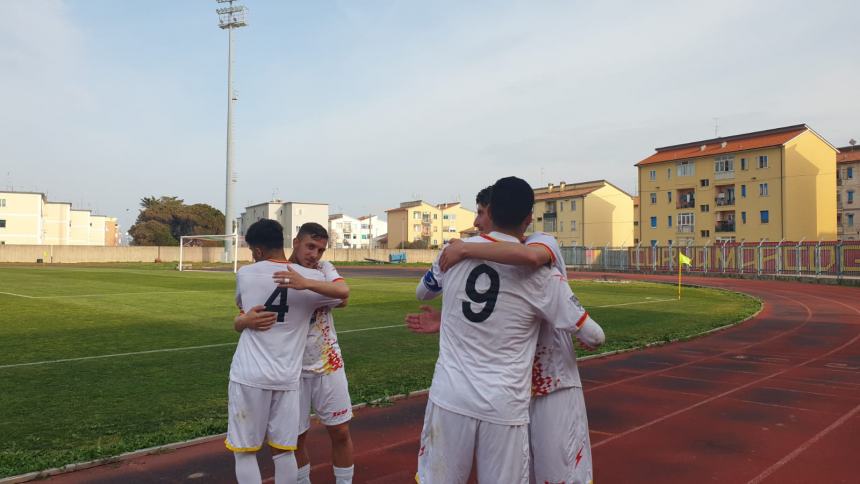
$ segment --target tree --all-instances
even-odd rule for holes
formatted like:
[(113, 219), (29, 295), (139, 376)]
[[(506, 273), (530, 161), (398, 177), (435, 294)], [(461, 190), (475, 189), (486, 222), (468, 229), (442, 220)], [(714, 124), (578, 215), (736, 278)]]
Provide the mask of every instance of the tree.
[[(172, 196), (157, 197), (143, 197), (140, 203), (141, 209), (136, 222), (129, 230), (134, 245), (178, 245), (180, 237), (188, 235), (219, 234), (223, 232), (225, 218), (222, 212), (212, 206), (205, 204), (186, 205), (182, 199)], [(210, 241), (202, 245), (220, 245), (222, 242)]]

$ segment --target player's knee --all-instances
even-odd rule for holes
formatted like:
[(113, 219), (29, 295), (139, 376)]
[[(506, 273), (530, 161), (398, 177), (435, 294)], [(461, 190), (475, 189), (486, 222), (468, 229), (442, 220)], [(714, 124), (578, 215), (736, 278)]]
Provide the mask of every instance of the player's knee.
[(331, 439), (334, 444), (347, 444), (351, 439), (349, 428), (348, 424), (342, 424), (334, 426), (328, 428)]

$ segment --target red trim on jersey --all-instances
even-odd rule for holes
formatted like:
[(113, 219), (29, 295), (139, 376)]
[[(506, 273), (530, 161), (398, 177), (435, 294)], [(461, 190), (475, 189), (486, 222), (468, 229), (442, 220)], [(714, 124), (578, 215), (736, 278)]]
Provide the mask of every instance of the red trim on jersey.
[(486, 234), (480, 234), (480, 237), (493, 242), (498, 242), (498, 240)]
[(267, 259), (267, 261), (277, 263), (282, 263), (287, 264), (291, 262), (287, 260), (285, 260), (271, 259)]
[(551, 262), (554, 263), (556, 262), (556, 258), (554, 253), (550, 247), (543, 243), (539, 242), (531, 242), (526, 245), (529, 246), (540, 246), (544, 248), (549, 254), (551, 258)]
[(338, 277), (340, 278), (337, 278), (330, 282), (332, 282), (344, 281), (346, 280), (342, 277)]
[(589, 316), (587, 312), (585, 312), (580, 318), (577, 322), (575, 326), (578, 329), (582, 327)]

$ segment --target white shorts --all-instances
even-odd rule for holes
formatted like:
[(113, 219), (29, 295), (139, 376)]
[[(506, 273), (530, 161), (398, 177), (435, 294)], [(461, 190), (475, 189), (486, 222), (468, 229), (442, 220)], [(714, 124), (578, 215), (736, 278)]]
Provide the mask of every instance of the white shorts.
[(310, 376), (301, 378), (300, 402), (301, 400), (299, 434), (305, 433), (310, 427), (310, 413), (312, 408), (323, 424), (327, 426), (339, 425), (349, 421), (353, 415), (347, 380), (344, 369), (340, 368), (333, 373)]
[(483, 483), (527, 484), (529, 480), (529, 454), (527, 425), (512, 426), (496, 424), (461, 415), (444, 409), (428, 401), (421, 437), (418, 458), (418, 472), (416, 479), (419, 484), (455, 484), (466, 483), (470, 474), (474, 456), (477, 467), (478, 482)]
[(296, 449), (299, 419), (299, 398), (298, 391), (281, 391), (261, 389), (230, 381), (228, 388), (228, 427), (226, 447), (235, 452), (255, 452), (261, 449), (264, 441), (268, 436), (268, 444), (273, 448), (286, 451), (292, 451)]
[(533, 398), (530, 407), (530, 439), (532, 455), (532, 470), (535, 481), (541, 483), (547, 482), (552, 483), (562, 482), (566, 484), (587, 484), (593, 481), (592, 459), (584, 397), (582, 388), (572, 387), (555, 391), (547, 395)]

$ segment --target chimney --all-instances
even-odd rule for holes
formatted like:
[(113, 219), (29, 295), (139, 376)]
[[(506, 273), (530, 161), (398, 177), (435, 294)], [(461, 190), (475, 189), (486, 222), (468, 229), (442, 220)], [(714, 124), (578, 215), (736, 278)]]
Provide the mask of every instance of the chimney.
[(566, 184), (563, 180), (559, 185), (559, 191), (564, 191)]
[(553, 192), (552, 191), (554, 186), (552, 182), (548, 183), (547, 193)]
[(701, 144), (700, 151), (705, 151), (707, 145), (703, 144), (702, 146)]

